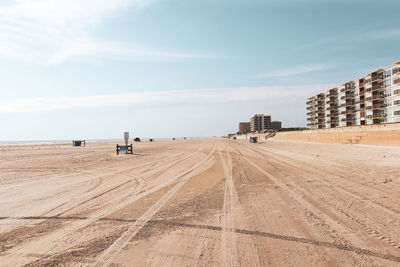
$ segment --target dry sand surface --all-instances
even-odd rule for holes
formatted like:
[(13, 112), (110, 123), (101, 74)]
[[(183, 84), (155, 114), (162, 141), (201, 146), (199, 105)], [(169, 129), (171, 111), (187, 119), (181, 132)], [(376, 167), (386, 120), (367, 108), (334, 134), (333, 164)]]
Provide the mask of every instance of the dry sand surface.
[(220, 139), (194, 139), (135, 144), (135, 155), (115, 154), (115, 143), (88, 143), (86, 147), (74, 148), (70, 145), (29, 145), (0, 147), (0, 266), (252, 266), (400, 266), (400, 149), (396, 147), (308, 143), (289, 141), (270, 141), (258, 144)]

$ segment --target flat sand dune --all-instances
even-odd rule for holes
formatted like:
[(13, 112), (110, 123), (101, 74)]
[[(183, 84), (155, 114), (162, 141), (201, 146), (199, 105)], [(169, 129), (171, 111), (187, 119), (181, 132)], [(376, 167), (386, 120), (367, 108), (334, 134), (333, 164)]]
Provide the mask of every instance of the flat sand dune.
[(215, 138), (186, 140), (146, 142), (134, 145), (135, 155), (115, 154), (115, 143), (88, 143), (86, 147), (73, 147), (69, 144), (57, 145), (0, 146), (0, 266), (324, 266), (400, 266), (400, 151), (399, 147), (308, 143), (289, 141), (271, 141), (256, 144)]

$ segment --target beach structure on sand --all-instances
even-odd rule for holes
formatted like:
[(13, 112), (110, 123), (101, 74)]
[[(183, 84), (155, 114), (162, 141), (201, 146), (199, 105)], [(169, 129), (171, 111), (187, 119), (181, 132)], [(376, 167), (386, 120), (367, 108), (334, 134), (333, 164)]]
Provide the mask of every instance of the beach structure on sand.
[(74, 140), (73, 139), (72, 144), (74, 147), (77, 146), (86, 146), (86, 140)]
[(269, 130), (265, 136), (264, 135), (265, 140), (266, 140), (275, 136), (278, 130)]
[(116, 147), (116, 151), (118, 156), (119, 154), (119, 152), (124, 151), (127, 153), (125, 154), (133, 154), (133, 146), (132, 144), (128, 145), (129, 137), (129, 132), (124, 132), (125, 145), (121, 145), (117, 144)]
[(127, 155), (128, 154), (133, 154), (133, 146), (132, 144), (128, 145), (121, 145), (117, 144), (116, 147), (116, 151), (118, 156), (120, 152), (125, 151)]
[(250, 137), (250, 143), (257, 143), (258, 139), (257, 137)]

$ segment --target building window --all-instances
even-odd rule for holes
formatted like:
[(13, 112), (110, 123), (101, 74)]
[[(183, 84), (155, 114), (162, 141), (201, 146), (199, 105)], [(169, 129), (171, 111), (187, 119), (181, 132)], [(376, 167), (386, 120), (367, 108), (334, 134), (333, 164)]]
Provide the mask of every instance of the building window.
[(383, 72), (385, 73), (383, 74), (384, 78), (389, 77), (392, 75), (392, 70), (390, 69)]

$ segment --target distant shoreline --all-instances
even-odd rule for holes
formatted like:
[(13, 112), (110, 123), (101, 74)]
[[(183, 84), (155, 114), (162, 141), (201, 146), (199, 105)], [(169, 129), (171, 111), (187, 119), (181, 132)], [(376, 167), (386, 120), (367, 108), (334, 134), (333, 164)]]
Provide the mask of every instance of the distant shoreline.
[[(68, 144), (72, 142), (72, 138), (71, 140), (33, 140), (13, 141), (0, 141), (0, 146), (13, 145), (45, 145), (64, 144)], [(120, 141), (123, 139), (94, 139), (92, 140), (88, 139), (87, 142), (107, 142)]]
[[(0, 141), (0, 146), (17, 145), (47, 145), (64, 144), (68, 144), (72, 142), (72, 140), (85, 140), (88, 142), (120, 142), (124, 141), (122, 138), (120, 139), (82, 139), (60, 140), (33, 140), (11, 141)], [(140, 137), (142, 141), (147, 141), (151, 138), (155, 140), (172, 140), (172, 136), (171, 138), (153, 138), (154, 137), (145, 138)], [(211, 137), (176, 137), (177, 140), (187, 138), (187, 139), (208, 138), (213, 138)], [(135, 142), (132, 140), (130, 140), (130, 142)]]

